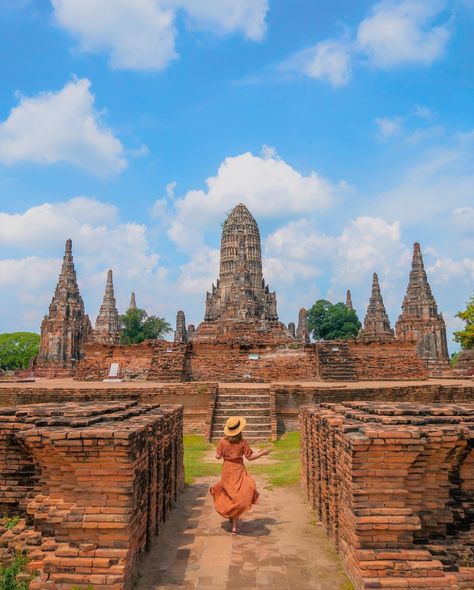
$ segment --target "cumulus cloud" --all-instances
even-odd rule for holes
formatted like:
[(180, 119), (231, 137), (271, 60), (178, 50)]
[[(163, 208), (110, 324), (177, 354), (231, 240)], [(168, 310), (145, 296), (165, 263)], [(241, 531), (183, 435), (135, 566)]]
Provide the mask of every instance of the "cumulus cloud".
[(387, 138), (391, 138), (400, 134), (402, 130), (402, 126), (403, 120), (399, 115), (394, 117), (380, 117), (375, 120), (381, 138), (385, 139)]
[(443, 55), (449, 36), (449, 31), (446, 25), (435, 25), (434, 22), (446, 6), (446, 2), (442, 0), (431, 0), (427, 2), (423, 0), (384, 0), (374, 6), (371, 14), (360, 23), (357, 33), (356, 44), (357, 49), (362, 52), (377, 66), (384, 68), (389, 68), (405, 64), (416, 64), (429, 65)]
[(474, 281), (474, 259), (466, 258), (459, 260), (454, 260), (450, 258), (438, 258), (433, 264), (429, 266), (427, 270), (433, 277), (435, 282), (440, 283), (449, 283), (454, 279), (461, 280), (467, 284), (471, 285)]
[(424, 66), (430, 65), (443, 55), (451, 33), (446, 23), (441, 24), (437, 22), (448, 4), (446, 0), (382, 0), (374, 5), (369, 15), (359, 23), (355, 35), (349, 35), (346, 30), (342, 39), (327, 39), (293, 55), (283, 63), (282, 68), (295, 70), (304, 75), (328, 82), (334, 86), (343, 86), (349, 82), (353, 65), (364, 61), (377, 68), (388, 69), (413, 64)]
[(169, 237), (183, 249), (193, 249), (200, 243), (203, 229), (221, 221), (230, 210), (239, 202), (246, 204), (253, 213), (261, 218), (288, 216), (304, 212), (311, 212), (329, 207), (334, 201), (339, 190), (344, 188), (344, 183), (335, 185), (314, 171), (307, 176), (301, 174), (277, 156), (275, 152), (266, 148), (262, 156), (256, 156), (248, 152), (238, 156), (226, 158), (219, 168), (216, 175), (206, 180), (207, 190), (191, 190), (182, 198), (175, 201), (176, 215), (169, 230)]
[(177, 11), (184, 11), (190, 27), (220, 34), (226, 34), (240, 32), (253, 41), (258, 41), (263, 38), (266, 30), (265, 17), (268, 10), (268, 0), (198, 0), (116, 0), (52, 0), (55, 18), (58, 24), (78, 39), (80, 51), (99, 53), (104, 52), (110, 54), (110, 64), (112, 68), (154, 71), (164, 69), (170, 62), (178, 57), (175, 47), (177, 33), (175, 23)]
[(103, 123), (101, 115), (94, 107), (95, 96), (90, 91), (91, 82), (86, 79), (78, 79), (70, 82), (58, 92), (44, 92), (34, 97), (20, 97), (19, 105), (11, 110), (6, 120), (0, 123), (0, 162), (11, 165), (21, 162), (33, 162), (45, 165), (60, 162), (68, 162), (100, 176), (122, 171), (127, 165), (124, 155), (123, 145)]

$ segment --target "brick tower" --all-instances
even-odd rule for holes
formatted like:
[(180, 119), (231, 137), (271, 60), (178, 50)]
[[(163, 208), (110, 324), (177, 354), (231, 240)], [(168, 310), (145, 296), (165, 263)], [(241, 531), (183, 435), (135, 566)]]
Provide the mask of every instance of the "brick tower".
[(292, 339), (289, 332), (278, 320), (276, 294), (270, 291), (263, 278), (260, 233), (256, 222), (244, 204), (238, 204), (232, 211), (224, 222), (221, 240), (219, 280), (206, 295), (205, 317), (193, 336), (193, 340), (206, 339), (223, 335), (240, 337), (251, 332), (265, 333), (272, 332), (286, 340)]
[(102, 304), (96, 322), (93, 338), (96, 343), (111, 345), (118, 344), (120, 340), (119, 327), (119, 315), (117, 310), (113, 284), (113, 275), (112, 270), (108, 270), (106, 286)]
[(85, 313), (83, 301), (79, 291), (72, 253), (72, 242), (69, 238), (66, 243), (62, 267), (54, 295), (47, 314), (44, 318), (41, 327), (41, 335), (40, 352), (38, 356), (36, 366), (41, 367), (73, 368), (82, 356), (82, 346), (91, 334), (91, 326), (89, 318)]
[(385, 308), (378, 280), (377, 272), (373, 276), (372, 290), (367, 311), (362, 328), (359, 333), (358, 338), (359, 340), (367, 343), (374, 342), (382, 343), (393, 342), (395, 338), (394, 331), (390, 326), (390, 322)]
[(430, 287), (424, 267), (420, 244), (415, 242), (409, 281), (402, 306), (402, 312), (396, 324), (396, 336), (401, 341), (416, 341), (418, 354), (425, 362), (428, 368), (435, 372), (448, 367), (449, 361), (445, 323), (442, 314), (438, 313), (438, 309)]
[(346, 304), (347, 309), (352, 310), (354, 309), (353, 306), (351, 295), (351, 291), (349, 290), (347, 290), (346, 295), (346, 301), (345, 306)]
[(186, 326), (186, 322), (185, 315), (184, 311), (181, 310), (177, 312), (176, 323), (176, 328), (174, 336), (174, 343), (186, 343), (188, 340), (188, 332)]

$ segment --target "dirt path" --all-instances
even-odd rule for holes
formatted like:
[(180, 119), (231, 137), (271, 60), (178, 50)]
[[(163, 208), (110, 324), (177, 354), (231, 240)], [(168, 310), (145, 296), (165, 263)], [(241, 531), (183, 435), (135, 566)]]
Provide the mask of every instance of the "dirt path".
[(316, 525), (312, 515), (298, 488), (281, 488), (269, 489), (261, 478), (257, 480), (261, 494), (259, 502), (243, 521), (240, 534), (236, 537), (229, 533), (229, 525), (215, 512), (208, 489), (214, 478), (200, 478), (193, 484), (187, 487), (161, 530), (156, 544), (148, 555), (142, 568), (142, 575), (136, 590), (169, 590), (173, 589), (220, 590), (250, 590), (260, 588), (275, 590), (344, 590), (351, 588), (320, 526)]

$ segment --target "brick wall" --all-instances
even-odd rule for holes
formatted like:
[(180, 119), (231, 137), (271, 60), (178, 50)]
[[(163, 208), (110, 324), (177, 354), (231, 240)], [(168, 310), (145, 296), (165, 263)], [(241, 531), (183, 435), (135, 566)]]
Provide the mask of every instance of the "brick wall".
[(141, 559), (159, 531), (159, 526), (172, 506), (184, 484), (182, 435), (183, 410), (178, 406), (163, 406), (114, 401), (107, 402), (44, 404), (21, 406), (0, 411), (0, 507), (25, 516), (12, 531), (1, 530), (0, 542), (13, 549), (26, 548), (30, 554), (29, 566), (36, 576), (30, 586), (30, 590), (69, 590), (72, 585), (93, 586), (95, 590), (131, 590), (138, 575)]
[(303, 406), (300, 415), (302, 442), (302, 470), (303, 484), (309, 500), (338, 551), (357, 590), (376, 588), (394, 589), (398, 588), (415, 589), (437, 588), (445, 590), (474, 588), (474, 562), (472, 516), (474, 508), (474, 417), (471, 405), (428, 405), (408, 403), (353, 402), (349, 403)]
[(356, 374), (356, 378), (361, 380), (426, 379), (428, 375), (425, 365), (417, 355), (415, 344), (407, 342), (407, 343), (394, 342), (381, 344), (377, 343), (350, 342), (349, 345), (354, 361)]
[(99, 386), (95, 387), (59, 388), (52, 386), (42, 388), (28, 386), (28, 384), (11, 386), (4, 385), (0, 387), (0, 408), (26, 404), (46, 402), (56, 403), (73, 401), (107, 401), (114, 400), (118, 402), (126, 400), (135, 400), (143, 403), (174, 404), (184, 405), (184, 423), (186, 432), (203, 432), (209, 405), (209, 397), (216, 391), (217, 383), (203, 383), (172, 383), (158, 384), (152, 387), (140, 387), (135, 385), (119, 384), (115, 386), (111, 385), (107, 388)]

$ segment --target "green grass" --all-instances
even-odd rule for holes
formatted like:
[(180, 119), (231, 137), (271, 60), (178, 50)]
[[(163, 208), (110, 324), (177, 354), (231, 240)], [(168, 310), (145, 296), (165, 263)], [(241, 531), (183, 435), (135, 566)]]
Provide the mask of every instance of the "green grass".
[(188, 434), (184, 436), (184, 457), (185, 479), (186, 484), (192, 483), (196, 477), (217, 476), (221, 473), (221, 464), (216, 461), (215, 464), (207, 462), (204, 459), (207, 454), (215, 448), (213, 444), (207, 443), (202, 435)]
[[(251, 474), (267, 476), (270, 486), (287, 486), (297, 484), (300, 478), (300, 437), (298, 432), (292, 432), (284, 435), (279, 441), (255, 446), (268, 448), (272, 448), (271, 458), (274, 463), (265, 465), (257, 463), (259, 461), (245, 463)], [(214, 476), (219, 476), (221, 471), (221, 462), (210, 463), (205, 460), (205, 456), (216, 447), (206, 442), (202, 436), (189, 434), (184, 436), (184, 452), (185, 480), (188, 484), (193, 482), (197, 477)]]
[(31, 577), (26, 570), (28, 562), (28, 556), (18, 553), (9, 558), (6, 563), (0, 564), (0, 590), (28, 590)]

